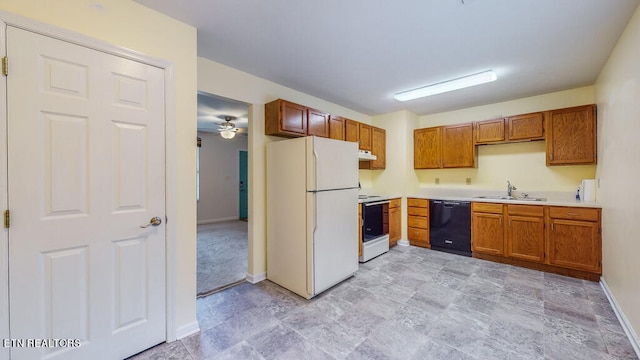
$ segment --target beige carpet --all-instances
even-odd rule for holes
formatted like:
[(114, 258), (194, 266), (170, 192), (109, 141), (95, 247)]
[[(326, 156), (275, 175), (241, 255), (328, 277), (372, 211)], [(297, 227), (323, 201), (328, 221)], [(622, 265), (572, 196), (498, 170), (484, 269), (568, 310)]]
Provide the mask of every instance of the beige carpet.
[(198, 226), (197, 245), (197, 295), (205, 294), (245, 279), (247, 273), (248, 225), (246, 221), (235, 220)]

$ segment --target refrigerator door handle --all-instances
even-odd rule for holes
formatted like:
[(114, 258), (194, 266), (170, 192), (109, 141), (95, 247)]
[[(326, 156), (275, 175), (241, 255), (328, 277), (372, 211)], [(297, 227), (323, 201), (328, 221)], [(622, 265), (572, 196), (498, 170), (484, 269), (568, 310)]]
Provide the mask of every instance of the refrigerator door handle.
[(312, 169), (314, 169), (312, 176), (313, 186), (313, 190), (318, 190), (318, 186), (317, 175), (318, 177), (317, 171), (317, 167), (319, 162), (318, 159), (318, 155), (316, 149), (314, 148), (312, 153), (313, 155), (313, 159), (314, 163), (312, 165)]

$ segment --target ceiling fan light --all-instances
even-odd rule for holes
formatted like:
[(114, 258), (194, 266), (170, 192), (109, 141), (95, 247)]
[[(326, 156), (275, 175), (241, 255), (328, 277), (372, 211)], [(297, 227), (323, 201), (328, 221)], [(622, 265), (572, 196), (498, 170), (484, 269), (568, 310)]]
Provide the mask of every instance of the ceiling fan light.
[(438, 94), (465, 88), (490, 82), (497, 80), (497, 76), (493, 70), (486, 71), (466, 76), (459, 78), (438, 83), (415, 89), (398, 93), (394, 95), (394, 98), (399, 101), (407, 101), (419, 98)]
[(230, 139), (234, 138), (236, 133), (235, 131), (227, 130), (222, 130), (224, 131), (220, 131), (220, 135), (224, 138), (226, 139)]

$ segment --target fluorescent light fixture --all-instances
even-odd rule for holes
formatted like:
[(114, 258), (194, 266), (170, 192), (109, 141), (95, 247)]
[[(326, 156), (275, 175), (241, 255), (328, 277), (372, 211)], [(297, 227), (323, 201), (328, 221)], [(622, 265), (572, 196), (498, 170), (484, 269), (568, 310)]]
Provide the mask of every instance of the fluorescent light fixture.
[(497, 76), (494, 71), (490, 70), (459, 78), (438, 83), (415, 89), (395, 94), (394, 99), (401, 101), (407, 101), (419, 98), (456, 90), (482, 84), (497, 80)]

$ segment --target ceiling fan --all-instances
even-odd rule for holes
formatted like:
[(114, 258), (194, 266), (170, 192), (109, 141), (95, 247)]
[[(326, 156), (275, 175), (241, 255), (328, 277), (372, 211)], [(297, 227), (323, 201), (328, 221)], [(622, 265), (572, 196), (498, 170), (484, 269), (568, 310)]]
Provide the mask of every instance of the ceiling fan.
[(234, 138), (239, 129), (235, 127), (235, 123), (230, 122), (236, 119), (235, 117), (231, 116), (225, 116), (223, 117), (225, 121), (226, 122), (219, 124), (219, 128), (218, 131), (219, 131), (221, 136), (226, 139), (230, 139)]

